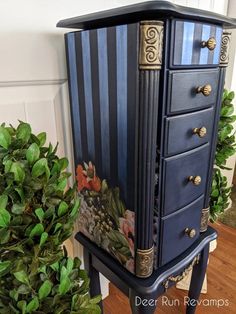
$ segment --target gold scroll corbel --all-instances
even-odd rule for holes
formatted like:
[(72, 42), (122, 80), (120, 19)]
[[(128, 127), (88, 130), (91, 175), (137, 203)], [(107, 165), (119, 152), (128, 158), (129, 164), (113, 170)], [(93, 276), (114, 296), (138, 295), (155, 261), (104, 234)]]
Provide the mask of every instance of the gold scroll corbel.
[(162, 61), (163, 39), (163, 30), (164, 26), (162, 21), (155, 21), (149, 20), (151, 21), (144, 21), (140, 22), (140, 37), (139, 60), (139, 69), (144, 70), (150, 70), (161, 69)]

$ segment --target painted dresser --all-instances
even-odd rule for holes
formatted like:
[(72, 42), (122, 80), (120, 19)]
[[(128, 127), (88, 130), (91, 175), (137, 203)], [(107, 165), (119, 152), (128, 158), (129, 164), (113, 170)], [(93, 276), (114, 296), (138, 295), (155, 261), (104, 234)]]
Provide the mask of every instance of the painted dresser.
[(230, 32), (226, 29), (236, 26), (236, 21), (210, 12), (176, 6), (165, 1), (151, 1), (138, 4), (60, 21), (57, 26), (76, 30), (65, 34), (68, 70), (75, 166), (78, 192), (81, 197), (81, 204), (79, 224), (81, 232), (99, 247), (106, 251), (132, 273), (139, 277), (149, 277), (152, 272), (173, 260), (192, 246), (207, 228), (207, 219), (219, 115), (229, 48)]

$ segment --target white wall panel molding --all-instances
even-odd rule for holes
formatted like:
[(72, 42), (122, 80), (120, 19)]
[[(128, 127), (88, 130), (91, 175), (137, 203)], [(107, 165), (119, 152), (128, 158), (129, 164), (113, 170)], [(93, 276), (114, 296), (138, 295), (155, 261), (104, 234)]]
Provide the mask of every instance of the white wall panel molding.
[(64, 83), (68, 80), (65, 78), (64, 79), (60, 79), (42, 80), (33, 80), (23, 81), (25, 80), (17, 81), (0, 81), (0, 88), (3, 87), (9, 87), (26, 86), (32, 86), (49, 85), (59, 85)]

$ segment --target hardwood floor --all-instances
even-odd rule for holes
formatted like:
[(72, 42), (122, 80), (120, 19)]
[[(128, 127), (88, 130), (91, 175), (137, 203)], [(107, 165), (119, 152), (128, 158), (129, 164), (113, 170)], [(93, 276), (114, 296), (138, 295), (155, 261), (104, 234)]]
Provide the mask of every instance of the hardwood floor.
[[(200, 301), (205, 302), (197, 307), (196, 314), (213, 314), (236, 313), (236, 230), (220, 223), (218, 223), (213, 226), (218, 232), (217, 248), (214, 252), (210, 254), (209, 264), (207, 273), (208, 279), (208, 290), (207, 294), (201, 294)], [(188, 295), (186, 291), (176, 289), (174, 286), (164, 296), (159, 299), (156, 313), (160, 314), (185, 313), (184, 297)], [(128, 298), (120, 292), (117, 288), (110, 284), (110, 295), (104, 301), (104, 310), (105, 314), (131, 314)], [(229, 305), (226, 304), (228, 299)]]

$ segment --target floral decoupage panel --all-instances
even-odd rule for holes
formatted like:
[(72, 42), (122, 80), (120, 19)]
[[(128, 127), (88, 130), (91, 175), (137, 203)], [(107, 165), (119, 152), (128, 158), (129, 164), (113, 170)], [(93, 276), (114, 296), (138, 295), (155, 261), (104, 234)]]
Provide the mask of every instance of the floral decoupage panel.
[(76, 176), (78, 187), (78, 192), (81, 198), (81, 203), (79, 221), (79, 230), (91, 240), (111, 254), (113, 256), (125, 267), (131, 272), (134, 273), (134, 243), (135, 221), (135, 216), (134, 212), (126, 208), (125, 205), (120, 196), (120, 191), (118, 187), (111, 187), (106, 179), (100, 178), (96, 171), (95, 166), (90, 162), (85, 163), (77, 165)]

